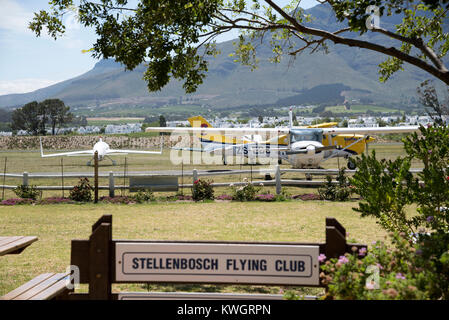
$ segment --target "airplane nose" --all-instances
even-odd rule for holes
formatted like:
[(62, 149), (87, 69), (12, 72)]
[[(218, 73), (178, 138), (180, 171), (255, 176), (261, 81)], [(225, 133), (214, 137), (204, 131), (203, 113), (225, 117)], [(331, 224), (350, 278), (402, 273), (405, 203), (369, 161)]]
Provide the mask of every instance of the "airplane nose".
[(310, 145), (305, 149), (307, 149), (307, 153), (308, 155), (312, 155), (315, 154), (315, 146)]

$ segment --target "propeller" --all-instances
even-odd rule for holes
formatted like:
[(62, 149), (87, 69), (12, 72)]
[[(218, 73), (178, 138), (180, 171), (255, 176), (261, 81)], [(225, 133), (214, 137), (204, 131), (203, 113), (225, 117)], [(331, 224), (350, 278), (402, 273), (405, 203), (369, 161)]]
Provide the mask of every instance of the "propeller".
[(287, 156), (288, 155), (298, 154), (302, 154), (313, 153), (311, 154), (317, 153), (323, 151), (335, 149), (338, 147), (334, 146), (326, 146), (320, 147), (308, 146), (307, 148), (299, 150), (293, 151), (294, 150), (288, 151), (286, 151)]

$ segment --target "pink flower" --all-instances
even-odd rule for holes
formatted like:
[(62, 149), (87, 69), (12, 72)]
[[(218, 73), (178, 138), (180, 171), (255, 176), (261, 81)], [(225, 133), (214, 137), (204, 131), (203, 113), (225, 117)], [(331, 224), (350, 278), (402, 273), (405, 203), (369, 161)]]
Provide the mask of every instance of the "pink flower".
[(365, 256), (366, 255), (367, 249), (365, 247), (361, 247), (363, 248), (359, 249), (359, 255), (361, 256)]
[(403, 273), (397, 273), (396, 275), (396, 279), (405, 279), (407, 278), (403, 275), (401, 274)]
[(338, 262), (342, 264), (344, 264), (350, 261), (348, 259), (346, 256), (340, 256)]
[(321, 263), (325, 261), (326, 260), (326, 256), (324, 254), (320, 254), (318, 257), (318, 261)]
[(366, 289), (371, 290), (373, 290), (375, 287), (374, 283), (370, 282), (371, 283), (366, 283)]

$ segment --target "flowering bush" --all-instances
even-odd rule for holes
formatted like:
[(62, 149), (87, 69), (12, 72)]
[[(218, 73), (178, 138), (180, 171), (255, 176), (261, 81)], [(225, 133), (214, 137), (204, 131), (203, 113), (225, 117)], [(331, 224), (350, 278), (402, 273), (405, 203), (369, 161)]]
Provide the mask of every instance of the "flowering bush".
[[(392, 248), (379, 241), (374, 243), (372, 248), (368, 251), (361, 249), (353, 248), (353, 254), (346, 254), (336, 259), (331, 259), (321, 264), (321, 272), (320, 276), (322, 283), (329, 287), (325, 298), (330, 299), (434, 299), (441, 298), (443, 293), (438, 289), (436, 290), (432, 280), (435, 276), (436, 269), (425, 257), (420, 244), (416, 244), (405, 238), (405, 234), (400, 235), (396, 234), (390, 234), (393, 245)], [(324, 262), (325, 257), (321, 256), (320, 262)]]
[(176, 196), (177, 200), (184, 200), (189, 201), (193, 200), (193, 197), (190, 195), (177, 194)]
[(305, 194), (301, 195), (296, 195), (292, 196), (292, 199), (300, 199), (304, 201), (311, 200), (322, 200), (321, 196), (316, 194)]
[(244, 185), (237, 188), (232, 185), (231, 186), (233, 193), (233, 200), (242, 201), (252, 201), (256, 199), (256, 193), (260, 191), (260, 187), (256, 187), (252, 184), (245, 178), (244, 180), (245, 184)]
[(214, 198), (217, 200), (231, 200), (234, 198), (231, 195), (223, 194), (221, 195), (220, 195)]
[(0, 204), (3, 205), (11, 205), (9, 206), (15, 205), (26, 204), (30, 204), (34, 203), (34, 200), (27, 198), (10, 198), (12, 199), (2, 200)]
[(61, 197), (48, 197), (50, 198), (45, 198), (37, 202), (37, 204), (41, 205), (52, 204), (69, 203), (74, 203), (74, 201), (70, 199)]
[(134, 201), (133, 197), (125, 196), (118, 196), (114, 197), (104, 196), (103, 198), (102, 196), (99, 200), (103, 202), (117, 204), (126, 204), (135, 203), (135, 199)]
[(75, 186), (70, 192), (69, 198), (72, 200), (79, 202), (87, 202), (92, 201), (92, 194), (93, 188), (89, 183), (89, 182), (88, 178), (80, 178), (78, 185)]
[(194, 182), (192, 189), (192, 197), (194, 201), (211, 200), (215, 199), (214, 198), (214, 191), (212, 185), (213, 181), (199, 179), (195, 181)]
[(261, 201), (265, 201), (269, 202), (272, 201), (276, 201), (276, 196), (272, 194), (266, 193), (268, 194), (258, 194), (255, 196), (255, 200)]
[(36, 189), (36, 186), (20, 185), (13, 189), (13, 192), (19, 197), (23, 199), (29, 199), (36, 200), (40, 193), (40, 191)]

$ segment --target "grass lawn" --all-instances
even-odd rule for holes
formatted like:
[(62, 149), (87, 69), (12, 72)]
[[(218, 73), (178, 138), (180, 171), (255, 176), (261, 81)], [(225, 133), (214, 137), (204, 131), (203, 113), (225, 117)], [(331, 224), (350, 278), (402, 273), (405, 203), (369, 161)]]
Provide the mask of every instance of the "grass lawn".
[[(347, 229), (349, 240), (370, 245), (373, 240), (382, 240), (385, 234), (372, 218), (361, 218), (352, 209), (358, 202), (288, 201), (271, 203), (255, 202), (246, 203), (234, 202), (192, 203), (161, 203), (125, 205), (99, 204), (69, 205), (65, 204), (40, 206), (27, 205), (10, 207), (0, 206), (0, 236), (27, 235), (36, 235), (40, 239), (19, 255), (8, 255), (0, 257), (0, 295), (3, 295), (44, 272), (63, 272), (70, 263), (70, 240), (75, 239), (87, 239), (90, 234), (91, 226), (102, 214), (113, 214), (113, 239), (199, 240), (325, 242), (325, 217), (335, 217)], [(178, 290), (183, 291), (207, 291), (279, 293), (280, 287), (213, 285), (152, 285), (148, 287), (143, 285), (122, 285), (114, 285), (114, 291), (143, 291), (147, 289), (162, 291)], [(305, 294), (320, 294), (323, 290), (319, 288), (298, 289)], [(82, 286), (81, 291), (85, 291), (87, 286)]]

